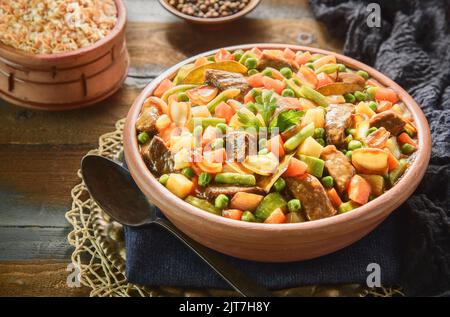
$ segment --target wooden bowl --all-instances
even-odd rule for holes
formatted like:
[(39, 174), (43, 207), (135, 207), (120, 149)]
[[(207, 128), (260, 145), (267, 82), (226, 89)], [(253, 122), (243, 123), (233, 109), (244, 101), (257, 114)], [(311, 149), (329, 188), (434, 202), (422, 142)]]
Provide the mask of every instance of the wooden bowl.
[(234, 21), (246, 15), (252, 11), (262, 0), (251, 0), (246, 7), (242, 10), (232, 15), (224, 17), (212, 18), (204, 18), (196, 17), (182, 13), (173, 7), (169, 4), (168, 4), (167, 0), (159, 0), (159, 3), (168, 11), (174, 15), (187, 21), (195, 24), (212, 25), (223, 24), (229, 22)]
[(0, 97), (11, 103), (21, 106), (34, 109), (55, 111), (72, 109), (92, 105), (106, 98), (119, 89), (127, 74), (129, 59), (125, 41), (126, 10), (121, 0), (115, 0), (118, 16), (116, 24), (107, 36), (90, 46), (73, 51), (53, 54), (32, 54), (18, 50), (0, 43)]
[(229, 50), (246, 49), (253, 47), (277, 49), (288, 47), (294, 50), (308, 50), (314, 53), (330, 54), (335, 55), (338, 60), (350, 67), (364, 70), (381, 83), (393, 89), (411, 112), (417, 126), (418, 134), (418, 148), (415, 159), (400, 181), (383, 195), (352, 211), (316, 221), (288, 224), (261, 224), (233, 220), (209, 213), (190, 205), (169, 192), (151, 173), (140, 156), (136, 134), (135, 124), (144, 100), (164, 78), (172, 77), (181, 66), (192, 62), (199, 57), (213, 54), (217, 51), (207, 52), (188, 59), (170, 68), (149, 84), (136, 99), (128, 114), (124, 132), (124, 147), (126, 160), (132, 175), (137, 184), (150, 201), (160, 208), (164, 214), (181, 230), (199, 243), (223, 253), (243, 259), (270, 262), (285, 262), (310, 259), (334, 252), (351, 244), (365, 236), (383, 221), (387, 216), (404, 202), (414, 192), (425, 172), (430, 158), (431, 141), (428, 123), (421, 109), (409, 94), (393, 81), (374, 69), (351, 58), (325, 50), (300, 46), (276, 44), (253, 44), (228, 47)]

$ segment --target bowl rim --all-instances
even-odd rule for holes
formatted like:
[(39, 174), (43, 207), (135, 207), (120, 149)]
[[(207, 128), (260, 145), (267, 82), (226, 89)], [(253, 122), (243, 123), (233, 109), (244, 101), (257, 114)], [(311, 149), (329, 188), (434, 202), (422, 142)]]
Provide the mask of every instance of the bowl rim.
[(223, 17), (211, 18), (205, 18), (197, 17), (185, 14), (179, 11), (166, 2), (168, 0), (158, 0), (161, 5), (170, 13), (178, 17), (191, 22), (199, 24), (218, 24), (232, 21), (246, 15), (252, 11), (260, 4), (261, 0), (250, 0), (246, 7), (239, 11), (234, 14), (227, 16)]
[(382, 84), (393, 89), (411, 112), (418, 131), (418, 142), (419, 146), (414, 160), (402, 177), (394, 187), (368, 203), (349, 212), (317, 220), (298, 223), (282, 224), (266, 224), (238, 221), (206, 212), (189, 204), (168, 191), (152, 174), (145, 164), (140, 154), (135, 129), (135, 124), (143, 102), (153, 91), (163, 79), (172, 77), (180, 67), (200, 57), (215, 54), (219, 49), (211, 50), (186, 59), (169, 68), (147, 85), (135, 100), (129, 111), (125, 122), (123, 139), (125, 158), (131, 174), (136, 183), (146, 196), (165, 213), (163, 206), (172, 205), (194, 217), (220, 225), (229, 226), (237, 229), (267, 232), (306, 230), (326, 230), (340, 223), (356, 223), (362, 216), (379, 218), (388, 205), (389, 214), (407, 200), (417, 187), (425, 173), (431, 155), (431, 138), (429, 126), (424, 114), (413, 98), (402, 88), (390, 78), (371, 67), (354, 59), (338, 53), (322, 49), (304, 46), (276, 43), (255, 43), (224, 47), (228, 50), (247, 49), (255, 47), (274, 49), (287, 48), (324, 54), (333, 55), (341, 62), (352, 68), (356, 68), (367, 71), (370, 75)]
[(106, 36), (91, 45), (77, 49), (72, 51), (50, 54), (35, 54), (23, 51), (0, 42), (0, 50), (13, 55), (17, 55), (34, 60), (38, 59), (44, 62), (53, 62), (77, 56), (77, 57), (83, 55), (96, 49), (106, 44), (119, 33), (124, 29), (126, 22), (127, 11), (125, 6), (121, 0), (114, 0), (117, 10), (117, 20), (114, 26)]

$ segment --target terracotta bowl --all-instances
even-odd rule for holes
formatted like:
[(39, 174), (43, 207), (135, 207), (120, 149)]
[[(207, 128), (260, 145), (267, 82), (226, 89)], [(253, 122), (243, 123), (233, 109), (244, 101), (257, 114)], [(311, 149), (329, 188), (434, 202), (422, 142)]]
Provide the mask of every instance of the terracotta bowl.
[(196, 17), (182, 13), (170, 5), (167, 0), (159, 0), (159, 3), (168, 11), (174, 15), (187, 21), (195, 24), (212, 25), (223, 24), (229, 22), (234, 21), (246, 15), (252, 11), (262, 0), (250, 0), (247, 6), (242, 10), (232, 15), (224, 17), (212, 18), (204, 18)]
[(199, 243), (223, 253), (243, 259), (270, 262), (285, 262), (310, 259), (334, 252), (355, 242), (369, 233), (412, 194), (423, 177), (429, 161), (431, 146), (429, 126), (423, 113), (412, 97), (393, 81), (374, 69), (351, 58), (325, 50), (300, 46), (276, 44), (253, 44), (230, 47), (226, 48), (231, 50), (255, 47), (264, 48), (283, 48), (288, 47), (294, 50), (308, 50), (314, 53), (331, 54), (347, 66), (364, 70), (381, 83), (393, 89), (411, 112), (417, 126), (419, 147), (415, 159), (400, 181), (393, 188), (374, 200), (350, 212), (315, 221), (291, 224), (263, 224), (238, 221), (211, 214), (195, 207), (176, 197), (160, 184), (147, 168), (139, 153), (135, 127), (135, 123), (144, 100), (163, 79), (174, 76), (177, 70), (185, 64), (190, 63), (201, 56), (215, 54), (214, 50), (188, 59), (170, 68), (149, 84), (138, 97), (129, 111), (124, 132), (124, 147), (126, 160), (134, 180), (150, 201), (160, 208), (164, 214), (181, 230)]
[(73, 51), (63, 53), (35, 55), (15, 49), (0, 43), (0, 97), (11, 103), (29, 108), (54, 111), (65, 110), (92, 105), (106, 98), (119, 89), (127, 74), (129, 59), (125, 41), (126, 10), (121, 0), (115, 0), (119, 17), (115, 26), (107, 36), (90, 46)]

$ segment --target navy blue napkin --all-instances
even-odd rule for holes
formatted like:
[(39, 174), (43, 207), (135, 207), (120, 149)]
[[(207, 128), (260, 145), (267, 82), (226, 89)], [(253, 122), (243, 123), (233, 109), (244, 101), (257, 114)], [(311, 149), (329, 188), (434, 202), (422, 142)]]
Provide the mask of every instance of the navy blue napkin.
[[(304, 285), (354, 283), (365, 283), (368, 275), (367, 266), (371, 263), (376, 263), (380, 265), (381, 273), (381, 284), (386, 285), (397, 285), (399, 273), (398, 239), (396, 235), (397, 220), (398, 216), (394, 213), (375, 230), (363, 239), (348, 247), (332, 254), (312, 260), (279, 264), (258, 262), (242, 260), (224, 255), (225, 259), (233, 264), (263, 285), (271, 289), (289, 288)], [(141, 228), (125, 227), (125, 240), (127, 253), (126, 268), (126, 274), (129, 282), (145, 285), (158, 285), (197, 288), (229, 288), (214, 272), (186, 247), (175, 238), (171, 236), (157, 225), (151, 225)]]

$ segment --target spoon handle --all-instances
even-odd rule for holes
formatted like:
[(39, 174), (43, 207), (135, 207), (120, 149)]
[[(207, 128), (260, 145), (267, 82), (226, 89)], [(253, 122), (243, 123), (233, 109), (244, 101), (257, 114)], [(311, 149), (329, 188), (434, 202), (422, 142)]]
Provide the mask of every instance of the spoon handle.
[(153, 223), (156, 223), (170, 232), (193, 251), (230, 285), (233, 288), (243, 296), (248, 297), (268, 297), (273, 296), (268, 290), (261, 286), (251, 279), (243, 272), (239, 270), (224, 259), (222, 255), (215, 251), (201, 245), (193, 240), (183, 233), (167, 220), (159, 218)]

